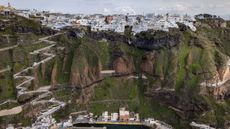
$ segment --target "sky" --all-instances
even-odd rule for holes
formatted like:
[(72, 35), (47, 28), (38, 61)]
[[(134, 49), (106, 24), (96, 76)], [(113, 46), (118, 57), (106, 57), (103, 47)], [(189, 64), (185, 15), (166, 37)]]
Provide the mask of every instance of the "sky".
[(13, 7), (21, 9), (35, 9), (56, 12), (70, 13), (74, 14), (79, 13), (89, 14), (100, 13), (106, 14), (123, 13), (137, 14), (156, 13), (156, 14), (163, 13), (172, 13), (189, 14), (193, 15), (203, 13), (207, 13), (221, 15), (230, 15), (230, 0), (0, 0), (0, 5), (6, 5), (9, 1)]

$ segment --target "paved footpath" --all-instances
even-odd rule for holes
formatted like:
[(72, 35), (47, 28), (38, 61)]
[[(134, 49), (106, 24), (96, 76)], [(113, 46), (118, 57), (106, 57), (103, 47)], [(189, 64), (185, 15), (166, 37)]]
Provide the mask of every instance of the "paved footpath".
[(16, 45), (15, 45), (3, 48), (0, 49), (0, 52), (5, 51), (16, 48), (17, 46), (18, 48), (18, 44)]
[[(52, 41), (49, 41), (48, 39), (65, 33), (57, 33), (57, 34), (49, 36), (42, 38), (38, 39), (40, 40), (36, 42), (33, 44), (44, 42), (45, 42), (51, 45), (50, 46), (39, 49), (32, 52), (29, 54), (36, 54), (40, 53), (47, 57), (39, 62), (34, 62), (34, 65), (31, 67), (26, 68), (19, 72), (15, 74), (14, 75), (14, 79), (23, 79), (25, 80), (16, 86), (16, 87), (18, 91), (18, 97), (22, 95), (34, 93), (41, 93), (40, 95), (33, 99), (30, 103), (33, 105), (37, 103), (37, 104), (41, 102), (44, 103), (52, 103), (58, 105), (49, 109), (45, 109), (44, 108), (45, 112), (41, 112), (39, 116), (37, 116), (38, 120), (42, 118), (52, 114), (66, 105), (65, 103), (60, 101), (56, 100), (53, 98), (49, 100), (41, 100), (50, 95), (52, 95), (50, 91), (49, 92), (50, 86), (42, 87), (37, 90), (31, 91), (28, 90), (28, 86), (27, 88), (26, 85), (31, 83), (34, 79), (34, 77), (32, 76), (26, 76), (22, 73), (26, 73), (30, 70), (31, 70), (35, 69), (33, 68), (43, 63), (45, 63), (57, 56), (50, 51), (49, 50), (56, 45), (56, 42)], [(23, 105), (15, 107), (13, 107), (15, 108), (2, 110), (0, 112), (0, 116), (4, 116), (20, 114), (18, 113), (22, 112), (22, 110)], [(9, 47), (0, 49), (0, 52), (3, 51), (16, 48), (18, 45), (14, 45)], [(0, 73), (10, 69), (8, 68), (1, 70)], [(10, 102), (9, 100), (4, 102), (1, 104), (3, 105)]]
[(22, 112), (22, 106), (18, 106), (11, 109), (7, 109), (3, 110), (0, 111), (0, 117), (3, 116), (14, 115), (18, 114)]

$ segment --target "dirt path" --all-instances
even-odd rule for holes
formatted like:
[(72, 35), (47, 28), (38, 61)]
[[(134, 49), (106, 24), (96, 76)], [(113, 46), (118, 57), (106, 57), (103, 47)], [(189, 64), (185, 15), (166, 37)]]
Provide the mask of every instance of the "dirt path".
[(8, 103), (17, 103), (17, 101), (15, 100), (7, 100), (3, 102), (0, 104), (0, 106), (4, 105)]
[(15, 108), (2, 110), (0, 112), (0, 117), (3, 116), (13, 115), (18, 114), (21, 112), (22, 112), (22, 106), (17, 106), (19, 107), (13, 107)]
[(0, 49), (0, 52), (5, 51), (16, 48), (17, 46), (18, 48), (18, 44), (16, 45), (15, 45), (3, 48)]
[(4, 73), (11, 70), (12, 69), (8, 66), (7, 68), (0, 70), (0, 74), (3, 73)]

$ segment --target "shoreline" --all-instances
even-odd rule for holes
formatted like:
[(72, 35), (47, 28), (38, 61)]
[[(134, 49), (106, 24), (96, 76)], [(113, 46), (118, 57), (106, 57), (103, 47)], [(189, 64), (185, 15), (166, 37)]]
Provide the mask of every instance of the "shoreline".
[(74, 122), (73, 127), (108, 127), (106, 128), (113, 127), (126, 127), (135, 128), (139, 129), (139, 128), (143, 129), (141, 128), (146, 129), (151, 129), (151, 126), (148, 125), (141, 122), (89, 122), (85, 123), (75, 123)]
[(141, 122), (116, 122), (110, 121), (106, 122), (100, 121), (101, 122), (97, 121), (99, 122), (84, 122), (86, 123), (82, 122), (76, 123), (78, 122), (74, 123), (73, 124), (73, 125), (82, 124), (91, 124), (104, 125), (102, 124), (111, 125), (138, 125), (143, 126), (141, 125), (146, 126), (146, 125)]

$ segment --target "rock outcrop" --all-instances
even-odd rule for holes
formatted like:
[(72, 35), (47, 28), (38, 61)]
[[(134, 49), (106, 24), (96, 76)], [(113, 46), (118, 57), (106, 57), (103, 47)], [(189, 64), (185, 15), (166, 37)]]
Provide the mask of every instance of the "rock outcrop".
[(124, 35), (121, 35), (117, 33), (113, 32), (108, 32), (104, 31), (106, 32), (92, 32), (90, 33), (90, 37), (96, 40), (100, 40), (105, 39), (109, 41), (123, 42), (127, 43), (128, 40), (127, 39)]
[(39, 66), (35, 66), (33, 70), (33, 78), (34, 76), (33, 85), (33, 89), (35, 90), (39, 88)]
[(116, 74), (122, 75), (126, 74), (130, 74), (134, 72), (135, 70), (135, 68), (132, 62), (127, 60), (126, 59), (122, 57), (119, 57), (115, 59), (113, 63), (113, 69), (115, 70)]
[(201, 85), (206, 86), (208, 86), (209, 92), (211, 92), (217, 100), (218, 99), (222, 99), (222, 100), (226, 98), (230, 95), (230, 83), (229, 85), (230, 79), (230, 65), (229, 67), (230, 61), (228, 61), (226, 65), (227, 66), (224, 66), (221, 70), (220, 68), (213, 77), (212, 79), (208, 80), (205, 82), (201, 83)]
[(100, 72), (102, 69), (102, 65), (99, 57), (96, 52), (92, 51), (92, 50), (89, 46), (85, 46), (83, 45), (81, 46), (75, 50), (70, 76), (70, 85), (75, 87), (82, 88), (83, 88), (100, 80), (101, 80), (101, 76)]
[(142, 62), (140, 67), (141, 67), (142, 72), (146, 73), (150, 75), (153, 75), (154, 73), (154, 53), (151, 53), (143, 57)]
[(89, 67), (86, 63), (83, 68), (81, 70), (76, 68), (72, 69), (71, 73), (70, 82), (71, 86), (73, 86), (79, 88), (83, 88), (96, 82), (102, 79), (101, 78), (100, 72), (101, 68), (100, 64), (98, 64), (98, 66), (93, 67)]
[(55, 62), (53, 69), (52, 68), (51, 81), (51, 89), (56, 88), (54, 87), (58, 84), (57, 79), (57, 75), (58, 77), (57, 72), (58, 70), (57, 65)]
[(226, 99), (230, 97), (230, 83), (228, 80), (226, 83), (219, 87), (217, 87), (209, 88), (209, 92), (211, 92), (214, 96), (214, 98), (218, 100), (222, 100)]
[(151, 50), (158, 50), (162, 48), (170, 48), (174, 47), (179, 44), (182, 40), (182, 34), (178, 31), (172, 30), (171, 29), (169, 33), (161, 31), (152, 31), (142, 32), (136, 35), (136, 37), (134, 41), (132, 41), (132, 44), (137, 47), (142, 49)]

